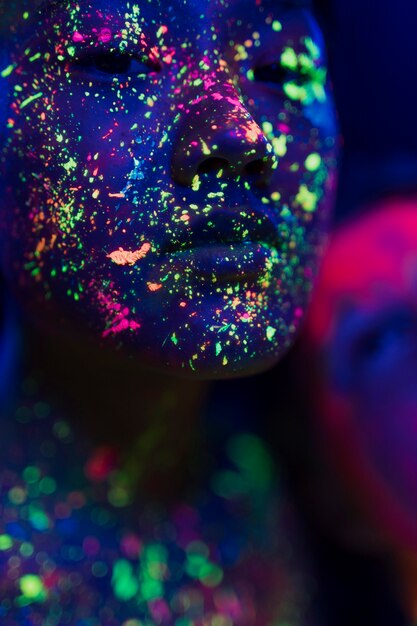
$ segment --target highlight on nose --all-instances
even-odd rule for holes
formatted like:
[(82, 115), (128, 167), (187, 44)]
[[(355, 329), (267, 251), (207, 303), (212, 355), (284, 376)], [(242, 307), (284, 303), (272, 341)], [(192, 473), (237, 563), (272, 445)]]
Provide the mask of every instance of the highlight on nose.
[(177, 138), (172, 160), (172, 176), (176, 182), (187, 186), (191, 184), (196, 175), (207, 173), (212, 173), (219, 177), (232, 178), (243, 177), (250, 180), (253, 185), (264, 185), (268, 183), (276, 162), (272, 147), (259, 127), (246, 111), (245, 119), (240, 124), (238, 119), (233, 127), (230, 120), (202, 121), (201, 116), (193, 119), (196, 123)]

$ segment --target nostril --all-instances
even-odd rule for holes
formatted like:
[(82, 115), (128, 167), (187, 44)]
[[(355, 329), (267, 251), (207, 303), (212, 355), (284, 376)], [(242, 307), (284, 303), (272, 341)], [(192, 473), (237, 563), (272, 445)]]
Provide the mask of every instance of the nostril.
[(228, 160), (220, 157), (209, 157), (199, 164), (197, 171), (198, 174), (201, 174), (213, 172), (217, 172), (226, 168), (229, 164)]
[(264, 174), (266, 168), (266, 164), (263, 159), (255, 159), (245, 165), (244, 169), (244, 173), (249, 176), (253, 176), (260, 175)]

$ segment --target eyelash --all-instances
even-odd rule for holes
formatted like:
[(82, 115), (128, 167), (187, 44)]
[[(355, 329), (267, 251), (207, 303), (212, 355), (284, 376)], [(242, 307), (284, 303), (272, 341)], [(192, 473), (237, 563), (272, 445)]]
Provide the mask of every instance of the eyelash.
[(130, 76), (142, 77), (150, 74), (159, 72), (162, 68), (155, 63), (151, 63), (148, 58), (127, 53), (102, 51), (102, 52), (89, 53), (80, 56), (72, 61), (72, 65), (79, 69), (97, 77), (111, 79), (115, 77)]
[(307, 72), (292, 70), (277, 62), (269, 64), (261, 66), (253, 69), (253, 79), (258, 82), (262, 82), (278, 84), (282, 84), (288, 82), (297, 82), (303, 84), (311, 80), (311, 75)]
[[(72, 65), (79, 69), (99, 78), (106, 80), (111, 80), (116, 77), (131, 76), (143, 78), (151, 74), (160, 72), (162, 67), (154, 62), (151, 63), (148, 58), (131, 54), (125, 52), (111, 51), (99, 51), (82, 55), (72, 61)], [(286, 67), (278, 61), (270, 64), (257, 67), (252, 70), (252, 78), (257, 82), (277, 84), (283, 84), (289, 82), (297, 82), (300, 84), (306, 84), (312, 77), (308, 71), (297, 71)]]

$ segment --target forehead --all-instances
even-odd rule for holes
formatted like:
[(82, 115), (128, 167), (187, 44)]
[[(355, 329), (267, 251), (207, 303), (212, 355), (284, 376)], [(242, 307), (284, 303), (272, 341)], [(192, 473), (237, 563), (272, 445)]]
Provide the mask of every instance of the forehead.
[(245, 17), (256, 12), (268, 10), (276, 11), (299, 7), (309, 7), (312, 0), (169, 0), (141, 0), (140, 2), (132, 0), (0, 0), (0, 22), (16, 28), (18, 24), (25, 25), (36, 14), (46, 15), (52, 11), (61, 9), (69, 11), (85, 12), (92, 9), (108, 13), (130, 13), (134, 12), (144, 18), (148, 17), (169, 19), (173, 22), (182, 18), (196, 19), (200, 21), (206, 18), (212, 19), (226, 17)]
[[(193, 9), (193, 7), (201, 9), (204, 6), (212, 6), (218, 9), (225, 8), (237, 8), (240, 6), (260, 6), (273, 5), (278, 8), (305, 7), (311, 5), (311, 0), (180, 0), (180, 2), (172, 0), (168, 3), (163, 0), (152, 0), (137, 2), (126, 0), (109, 0), (109, 4), (115, 7), (120, 5), (128, 9), (136, 5), (143, 9), (147, 4), (152, 6), (155, 10), (168, 6), (177, 5), (177, 8), (181, 7)], [(79, 1), (63, 0), (26, 0), (18, 2), (14, 0), (6, 4), (4, 0), (0, 0), (0, 7), (3, 3), (4, 6), (16, 4), (18, 6), (26, 5), (26, 8), (32, 7), (33, 8), (53, 6), (71, 7), (76, 5)]]
[(307, 8), (312, 0), (168, 0), (86, 0), (8, 0), (0, 0), (0, 44), (21, 46), (21, 42), (32, 37), (39, 27), (55, 25), (60, 29), (55, 31), (57, 35), (67, 37), (74, 29), (85, 28), (97, 28), (98, 24), (110, 27), (112, 31), (128, 28), (143, 32), (147, 36), (149, 45), (158, 45), (159, 40), (156, 34), (160, 32), (162, 27), (167, 27), (166, 44), (171, 45), (185, 41), (204, 50), (206, 45), (215, 45), (215, 41), (222, 42), (237, 29), (242, 33), (253, 26), (257, 30), (261, 29), (270, 15), (282, 18), (291, 14), (297, 23), (304, 23), (310, 11), (291, 11), (291, 9)]

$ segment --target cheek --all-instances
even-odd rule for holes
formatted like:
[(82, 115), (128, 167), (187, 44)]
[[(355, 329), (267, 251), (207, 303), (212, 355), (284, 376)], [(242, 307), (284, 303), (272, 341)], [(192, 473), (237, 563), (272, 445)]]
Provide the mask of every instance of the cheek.
[[(335, 133), (313, 126), (301, 111), (296, 111), (286, 115), (283, 121), (277, 122), (278, 133), (271, 129), (267, 121), (264, 127), (277, 155), (278, 165), (271, 182), (271, 198), (276, 201), (287, 229), (290, 246), (299, 263), (299, 269), (310, 288), (321, 258), (324, 239), (335, 197), (337, 182), (337, 152), (334, 139)], [(328, 113), (331, 117), (333, 112), (330, 106)]]
[(272, 146), (277, 162), (272, 181), (269, 198), (287, 206), (293, 214), (303, 220), (306, 214), (311, 215), (307, 219), (308, 223), (316, 213), (328, 212), (334, 201), (338, 155), (338, 132), (333, 101), (328, 91), (322, 103), (316, 100), (309, 105), (303, 106), (296, 101), (289, 100), (281, 89), (247, 83), (243, 87), (252, 113)]
[[(9, 161), (7, 177), (11, 182), (9, 200), (13, 213), (12, 220), (21, 220), (19, 228), (24, 231), (27, 244), (34, 252), (42, 238), (58, 237), (59, 243), (79, 250), (81, 239), (88, 248), (94, 248), (94, 238), (104, 232), (111, 233), (123, 222), (129, 223), (133, 213), (136, 220), (144, 216), (130, 207), (130, 216), (121, 208), (127, 187), (140, 184), (141, 179), (150, 178), (146, 168), (159, 143), (157, 133), (145, 132), (145, 122), (149, 107), (145, 105), (134, 108), (135, 114), (129, 113), (127, 100), (124, 113), (112, 112), (112, 98), (107, 95), (90, 93), (85, 89), (72, 89), (68, 86), (61, 87), (59, 82), (45, 80), (39, 87), (45, 95), (22, 109), (22, 98), (13, 103), (18, 112), (5, 154)], [(162, 164), (167, 154), (159, 148), (156, 163)]]

